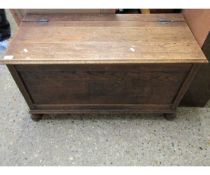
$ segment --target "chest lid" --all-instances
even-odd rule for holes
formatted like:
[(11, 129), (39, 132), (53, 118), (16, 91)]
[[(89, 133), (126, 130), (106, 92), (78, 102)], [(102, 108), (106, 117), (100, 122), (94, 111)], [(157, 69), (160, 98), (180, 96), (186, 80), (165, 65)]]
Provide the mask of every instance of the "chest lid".
[(7, 55), (0, 60), (1, 64), (113, 64), (120, 63), (124, 64), (157, 63), (207, 63), (207, 60), (199, 47), (183, 17), (181, 14), (67, 14), (50, 14), (44, 15), (28, 14), (23, 20), (18, 31), (12, 40), (8, 49)]

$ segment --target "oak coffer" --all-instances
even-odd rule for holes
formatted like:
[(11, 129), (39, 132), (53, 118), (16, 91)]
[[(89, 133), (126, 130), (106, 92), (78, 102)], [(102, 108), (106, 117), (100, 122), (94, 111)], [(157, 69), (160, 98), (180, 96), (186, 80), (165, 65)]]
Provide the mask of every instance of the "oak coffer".
[(200, 64), (207, 63), (207, 61), (181, 14), (112, 14), (48, 14), (43, 15), (29, 14), (23, 19), (18, 31), (10, 44), (7, 54), (1, 61), (2, 64), (6, 64), (20, 90), (29, 106), (32, 115), (32, 119), (40, 119), (41, 114), (80, 113), (103, 112), (121, 112), (125, 113), (132, 112), (139, 112), (164, 113), (166, 117), (173, 117), (179, 103), (189, 86), (198, 69)]

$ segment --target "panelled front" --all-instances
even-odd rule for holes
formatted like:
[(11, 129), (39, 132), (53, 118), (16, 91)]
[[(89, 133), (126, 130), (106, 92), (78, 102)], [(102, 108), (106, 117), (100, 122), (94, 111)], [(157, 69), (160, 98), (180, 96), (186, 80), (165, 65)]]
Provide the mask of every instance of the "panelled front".
[(32, 99), (33, 103), (39, 105), (49, 104), (52, 105), (57, 104), (61, 105), (82, 104), (80, 105), (86, 104), (90, 105), (95, 104), (156, 104), (171, 104), (190, 70), (192, 64), (141, 64), (137, 65), (133, 64), (123, 64), (119, 65), (115, 64), (99, 65), (101, 64), (89, 65), (82, 65), (14, 65), (25, 86)]

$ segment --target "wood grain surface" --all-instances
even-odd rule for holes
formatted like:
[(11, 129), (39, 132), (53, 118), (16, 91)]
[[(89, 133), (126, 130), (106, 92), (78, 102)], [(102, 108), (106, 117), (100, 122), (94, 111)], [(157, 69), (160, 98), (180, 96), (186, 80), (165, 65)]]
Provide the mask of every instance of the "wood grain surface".
[(3, 58), (0, 63), (5, 64), (101, 64), (154, 63), (206, 63), (207, 61), (181, 14), (133, 14), (129, 15), (121, 14), (74, 14), (66, 15), (62, 14), (40, 15), (29, 14), (24, 19), (21, 24), (18, 32), (10, 45), (7, 55), (13, 55), (12, 59)]
[(27, 89), (29, 90), (33, 102), (38, 105), (43, 104), (90, 104), (148, 104), (161, 105), (172, 104), (175, 97), (176, 93), (187, 75), (191, 67), (191, 64), (171, 64), (167, 65), (159, 64), (148, 64), (134, 65), (117, 64), (113, 65), (56, 65), (17, 65), (16, 70), (21, 76)]

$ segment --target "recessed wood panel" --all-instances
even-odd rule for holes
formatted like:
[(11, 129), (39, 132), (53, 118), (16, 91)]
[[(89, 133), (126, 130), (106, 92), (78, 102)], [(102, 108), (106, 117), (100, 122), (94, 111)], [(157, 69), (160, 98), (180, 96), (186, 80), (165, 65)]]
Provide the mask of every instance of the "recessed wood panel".
[(171, 104), (177, 92), (184, 80), (191, 66), (190, 64), (182, 65), (148, 65), (144, 64), (142, 65), (74, 65), (64, 66), (60, 65), (56, 66), (16, 66), (17, 69), (31, 95), (32, 99), (35, 104)]

